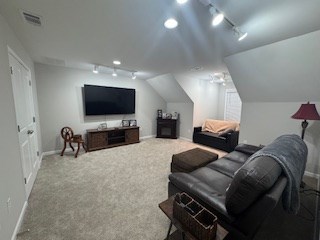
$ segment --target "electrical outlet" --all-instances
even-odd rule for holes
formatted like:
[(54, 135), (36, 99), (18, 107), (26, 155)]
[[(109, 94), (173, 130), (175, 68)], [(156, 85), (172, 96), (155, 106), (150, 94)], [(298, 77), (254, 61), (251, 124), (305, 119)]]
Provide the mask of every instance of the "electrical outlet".
[(7, 201), (7, 210), (9, 214), (11, 211), (12, 204), (11, 203), (11, 198), (9, 197)]

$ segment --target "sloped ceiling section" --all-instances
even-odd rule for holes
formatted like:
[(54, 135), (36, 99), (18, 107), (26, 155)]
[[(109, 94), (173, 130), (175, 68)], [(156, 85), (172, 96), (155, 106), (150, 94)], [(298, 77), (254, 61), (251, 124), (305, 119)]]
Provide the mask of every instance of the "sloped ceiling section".
[(311, 33), (285, 40), (233, 55), (224, 59), (238, 91), (243, 102), (293, 102), (320, 101), (320, 31), (316, 31)]
[(179, 84), (176, 80), (172, 74), (167, 74), (159, 76), (158, 76), (154, 78), (146, 80), (158, 93), (167, 103), (192, 103), (192, 101)]

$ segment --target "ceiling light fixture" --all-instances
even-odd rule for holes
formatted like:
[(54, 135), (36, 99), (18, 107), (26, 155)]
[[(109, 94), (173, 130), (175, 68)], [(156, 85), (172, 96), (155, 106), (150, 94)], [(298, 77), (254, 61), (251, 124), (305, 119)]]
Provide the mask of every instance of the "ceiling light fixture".
[(224, 19), (224, 14), (218, 11), (215, 7), (211, 6), (209, 10), (212, 16), (213, 16), (212, 25), (215, 26), (219, 25)]
[(113, 64), (118, 65), (122, 64), (121, 63), (119, 60), (115, 60), (114, 59)]
[(117, 77), (117, 73), (115, 68), (113, 68), (113, 72), (112, 75), (113, 77)]
[(178, 26), (178, 22), (173, 18), (170, 18), (166, 20), (164, 24), (165, 27), (169, 29), (172, 29), (177, 27)]
[(185, 4), (188, 0), (176, 0), (177, 2), (177, 3), (181, 4)]
[(132, 74), (131, 78), (134, 80), (135, 80), (137, 76), (136, 77), (135, 72), (132, 72)]
[(234, 25), (233, 29), (234, 33), (238, 38), (238, 41), (242, 41), (245, 37), (246, 38), (248, 34), (246, 33), (248, 32), (242, 32), (239, 27), (235, 27)]
[(212, 16), (213, 16), (212, 25), (215, 26), (219, 25), (224, 19), (232, 28), (234, 32), (238, 39), (238, 41), (242, 41), (243, 39), (247, 37), (248, 33), (246, 32), (242, 32), (239, 27), (238, 27), (229, 19), (218, 9), (208, 2), (208, 1), (198, 0), (207, 7), (208, 5), (209, 7), (209, 11)]
[(100, 67), (96, 65), (94, 65), (93, 72), (93, 73), (98, 74), (99, 72), (98, 68)]

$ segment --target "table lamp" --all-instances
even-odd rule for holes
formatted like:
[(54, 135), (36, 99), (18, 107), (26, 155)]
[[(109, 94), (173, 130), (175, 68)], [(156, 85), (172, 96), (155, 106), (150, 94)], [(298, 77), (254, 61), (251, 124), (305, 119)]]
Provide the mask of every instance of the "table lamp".
[(302, 127), (302, 133), (301, 138), (304, 139), (305, 129), (307, 128), (308, 124), (307, 120), (320, 120), (320, 117), (315, 106), (315, 104), (310, 104), (309, 102), (306, 104), (301, 104), (300, 108), (299, 109), (295, 114), (291, 116), (291, 118), (296, 119), (300, 119), (304, 120), (301, 125)]

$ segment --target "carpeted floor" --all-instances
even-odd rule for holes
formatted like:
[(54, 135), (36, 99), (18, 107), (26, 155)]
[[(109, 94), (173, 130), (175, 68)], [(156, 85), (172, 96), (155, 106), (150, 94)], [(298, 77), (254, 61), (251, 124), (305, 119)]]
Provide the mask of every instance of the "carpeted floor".
[[(158, 207), (158, 204), (167, 198), (167, 186), (172, 154), (181, 152), (199, 146), (182, 140), (156, 139), (148, 139), (140, 143), (82, 154), (76, 159), (69, 153), (62, 157), (55, 155), (49, 156), (44, 158), (33, 189), (29, 199), (29, 204), (21, 231), (31, 230), (19, 236), (18, 240), (123, 240), (143, 240), (164, 239), (169, 224), (168, 220)], [(214, 151), (221, 155), (223, 152)]]
[[(172, 154), (200, 146), (195, 144), (181, 140), (157, 139), (149, 139), (136, 144), (81, 154), (76, 160), (70, 152), (63, 157), (56, 155), (49, 156), (44, 158), (33, 189), (29, 199), (29, 203), (21, 231), (31, 230), (20, 235), (17, 240), (128, 240), (157, 240), (164, 239), (169, 224), (168, 220), (158, 207), (159, 203), (167, 198), (167, 186)], [(281, 216), (276, 213), (268, 219), (254, 240), (283, 240), (288, 239), (292, 240), (299, 239), (309, 240), (314, 228), (314, 222), (295, 217), (289, 215)], [(302, 201), (307, 207), (315, 212), (315, 197), (307, 196)], [(305, 218), (311, 217), (302, 211), (300, 215)], [(224, 153), (209, 149), (222, 156)]]

